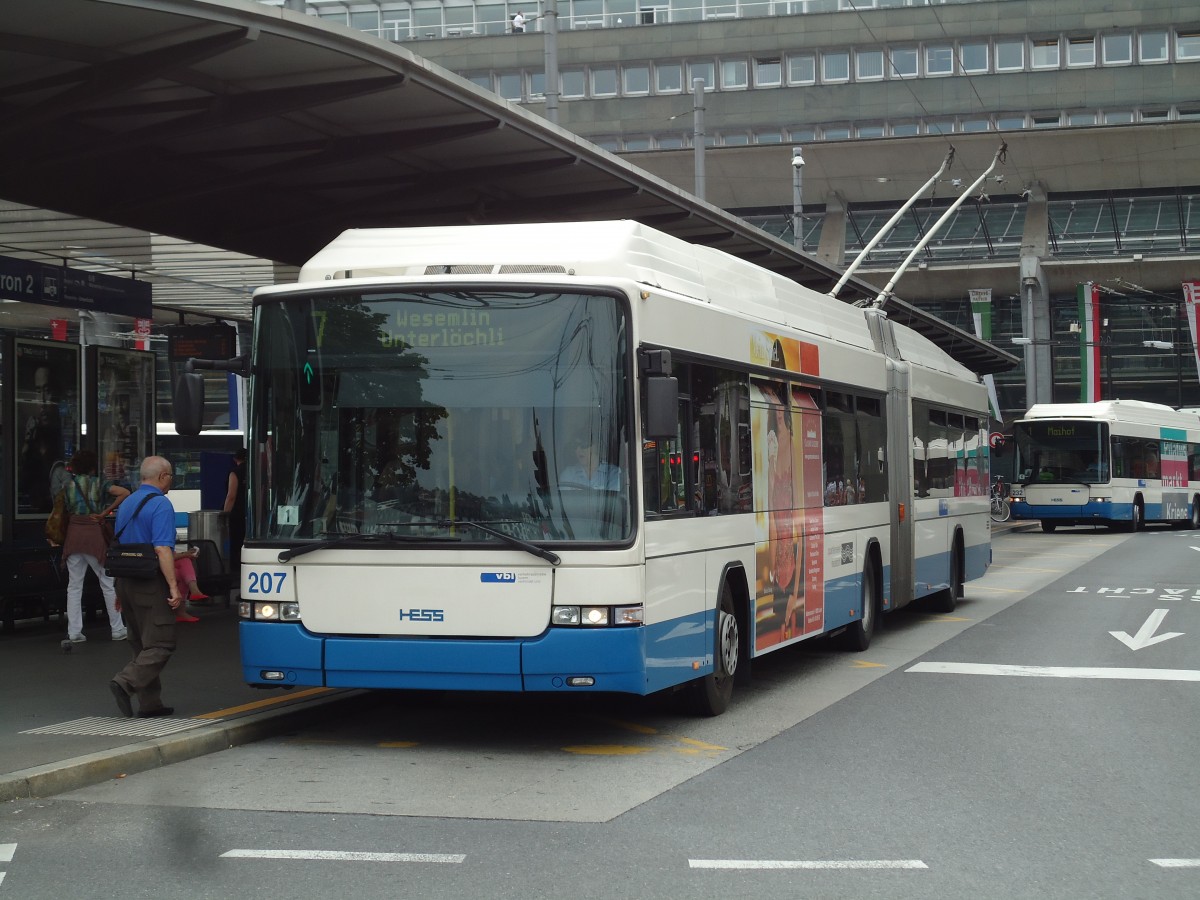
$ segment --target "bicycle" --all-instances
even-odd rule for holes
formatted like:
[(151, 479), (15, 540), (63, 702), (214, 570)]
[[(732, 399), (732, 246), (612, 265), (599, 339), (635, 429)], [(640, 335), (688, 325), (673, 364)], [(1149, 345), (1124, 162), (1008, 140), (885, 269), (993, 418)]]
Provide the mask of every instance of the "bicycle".
[(991, 492), (990, 513), (993, 522), (1007, 522), (1011, 517), (1011, 508), (1004, 495), (1002, 478), (998, 476), (993, 484)]

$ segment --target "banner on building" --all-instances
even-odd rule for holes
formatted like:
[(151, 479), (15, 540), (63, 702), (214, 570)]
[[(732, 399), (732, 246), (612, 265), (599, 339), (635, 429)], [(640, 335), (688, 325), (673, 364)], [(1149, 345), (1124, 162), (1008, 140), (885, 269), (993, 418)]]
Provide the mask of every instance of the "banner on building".
[[(968, 289), (975, 335), (985, 341), (992, 341), (992, 325), (991, 288), (983, 289)], [(997, 421), (1003, 421), (999, 406), (997, 394), (993, 375), (984, 375), (984, 382), (987, 388), (993, 416)]]
[(1091, 281), (1077, 285), (1077, 297), (1079, 305), (1080, 339), (1080, 372), (1081, 378), (1080, 401), (1088, 403), (1102, 400), (1101, 364), (1101, 328), (1102, 320), (1099, 307), (1099, 288)]
[(1198, 326), (1197, 308), (1200, 303), (1200, 281), (1183, 282), (1183, 292), (1187, 317), (1189, 334), (1191, 338), (1194, 357), (1196, 361), (1198, 377), (1200, 377), (1200, 330)]

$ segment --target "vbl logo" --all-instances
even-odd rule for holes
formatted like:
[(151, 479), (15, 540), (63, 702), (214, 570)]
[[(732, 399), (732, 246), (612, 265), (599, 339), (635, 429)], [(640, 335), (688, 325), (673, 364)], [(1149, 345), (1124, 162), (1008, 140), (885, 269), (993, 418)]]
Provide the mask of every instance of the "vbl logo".
[(399, 618), (401, 622), (408, 620), (414, 622), (444, 622), (444, 610), (440, 609), (415, 609), (407, 610), (401, 609), (399, 612)]
[(516, 573), (512, 572), (485, 572), (480, 574), (480, 579), (482, 583), (516, 583)]

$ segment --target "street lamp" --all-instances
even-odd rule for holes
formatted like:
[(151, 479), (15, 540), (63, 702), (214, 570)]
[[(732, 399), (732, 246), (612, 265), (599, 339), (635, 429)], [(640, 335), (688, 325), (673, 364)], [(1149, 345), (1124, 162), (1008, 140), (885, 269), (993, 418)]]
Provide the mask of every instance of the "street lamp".
[(793, 173), (793, 234), (795, 247), (803, 252), (802, 194), (802, 171), (805, 164), (801, 147), (795, 146), (791, 162)]

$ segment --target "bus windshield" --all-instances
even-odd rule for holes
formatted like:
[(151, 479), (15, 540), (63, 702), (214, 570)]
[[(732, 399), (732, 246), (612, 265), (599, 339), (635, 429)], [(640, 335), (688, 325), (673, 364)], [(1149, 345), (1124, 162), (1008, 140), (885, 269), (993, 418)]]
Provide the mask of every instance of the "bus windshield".
[(1029, 420), (1014, 423), (1014, 435), (1017, 449), (1016, 480), (1027, 484), (1036, 482), (1097, 484), (1109, 482), (1110, 462), (1108, 446), (1108, 425), (1102, 422), (1090, 421), (1050, 420), (1044, 421)]
[[(454, 546), (447, 542), (500, 543), (506, 537), (531, 542), (616, 542), (630, 539), (630, 379), (625, 305), (619, 295), (488, 289), (401, 290), (381, 288), (265, 299), (257, 308), (251, 424), (249, 541), (283, 539), (295, 544), (344, 536), (392, 534), (408, 543), (428, 539), (431, 547)], [(393, 542), (363, 541), (363, 546), (396, 546)]]

